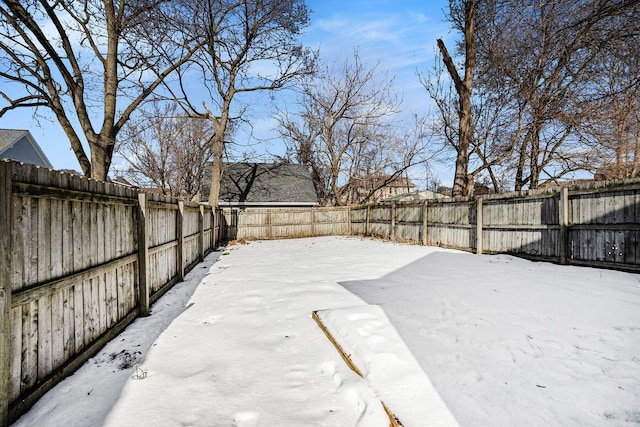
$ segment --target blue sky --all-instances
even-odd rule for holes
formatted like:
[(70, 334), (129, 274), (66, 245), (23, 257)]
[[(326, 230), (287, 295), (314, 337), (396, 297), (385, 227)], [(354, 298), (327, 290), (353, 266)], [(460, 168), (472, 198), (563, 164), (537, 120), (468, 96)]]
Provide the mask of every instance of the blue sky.
[[(436, 38), (442, 37), (446, 39), (452, 36), (449, 25), (444, 19), (444, 11), (448, 5), (448, 1), (400, 0), (393, 1), (381, 0), (374, 1), (350, 0), (308, 0), (307, 4), (312, 10), (311, 23), (303, 37), (304, 44), (320, 49), (321, 58), (329, 63), (340, 62), (357, 47), (362, 58), (372, 65), (380, 61), (379, 70), (395, 77), (395, 88), (404, 101), (403, 106), (406, 111), (425, 112), (429, 103), (427, 95), (417, 79), (416, 70), (427, 70), (433, 59)], [(0, 119), (0, 128), (29, 129), (56, 169), (79, 169), (78, 163), (61, 128), (49, 113), (47, 118), (34, 119), (32, 110), (11, 111)], [(271, 117), (272, 110), (267, 102), (240, 100), (254, 105), (250, 110), (254, 134), (261, 142), (255, 142), (248, 132), (238, 131), (236, 138), (239, 144), (259, 153), (283, 154), (282, 145), (278, 143), (273, 130), (275, 122)], [(113, 161), (117, 168), (118, 159)]]

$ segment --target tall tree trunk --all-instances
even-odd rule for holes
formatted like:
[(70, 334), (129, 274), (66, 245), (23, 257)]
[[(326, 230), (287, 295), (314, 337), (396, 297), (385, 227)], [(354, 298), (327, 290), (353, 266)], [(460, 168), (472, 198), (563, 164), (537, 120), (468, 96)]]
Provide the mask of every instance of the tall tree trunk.
[(452, 196), (465, 196), (469, 195), (469, 176), (468, 172), (469, 158), (469, 142), (471, 137), (470, 120), (471, 107), (470, 94), (470, 87), (468, 90), (463, 84), (463, 91), (459, 94), (460, 98), (459, 138), (454, 179), (452, 192)]
[(336, 206), (342, 206), (346, 203), (344, 203), (342, 191), (338, 185), (339, 171), (339, 166), (336, 161), (332, 166), (332, 172), (330, 185), (334, 198), (334, 202)]
[(208, 204), (216, 208), (219, 206), (219, 199), (222, 175), (226, 130), (228, 124), (230, 105), (233, 93), (225, 98), (221, 111), (220, 118), (215, 117), (208, 109), (207, 111), (209, 119), (215, 123), (215, 134), (213, 140), (213, 156), (211, 185)]
[(219, 129), (220, 126), (216, 126), (216, 134), (214, 138), (214, 142), (212, 172), (209, 200), (208, 201), (210, 205), (216, 208), (219, 206), (219, 201), (220, 187), (222, 175), (223, 158), (224, 148), (224, 133), (221, 133)]
[(464, 22), (464, 36), (465, 54), (464, 79), (461, 78), (455, 66), (454, 62), (450, 56), (444, 43), (440, 38), (436, 41), (443, 57), (443, 61), (454, 83), (459, 100), (459, 136), (457, 150), (456, 166), (452, 193), (452, 197), (469, 195), (469, 177), (468, 173), (469, 157), (469, 147), (472, 136), (471, 121), (471, 95), (474, 69), (476, 64), (474, 39), (476, 4), (475, 0), (468, 0), (464, 2), (465, 11)]
[(634, 156), (633, 154), (632, 168), (629, 177), (636, 177), (639, 175), (640, 169), (640, 134), (636, 134), (635, 139)]
[(530, 135), (530, 130), (525, 136), (521, 144), (520, 149), (518, 163), (516, 171), (515, 181), (514, 186), (515, 191), (521, 191), (523, 188), (527, 180), (524, 177), (524, 172), (526, 164), (527, 152), (527, 148), (529, 143)]
[(230, 104), (235, 93), (232, 89), (229, 89), (224, 99), (221, 111), (220, 117), (216, 117), (212, 112), (207, 109), (208, 119), (215, 123), (215, 134), (213, 140), (213, 154), (212, 177), (208, 204), (216, 208), (220, 205), (219, 204), (220, 186), (222, 177), (223, 161), (226, 131), (229, 121)]
[(530, 175), (529, 188), (534, 189), (538, 188), (540, 173), (539, 157), (540, 153), (540, 128), (535, 122), (533, 125), (534, 127), (532, 133), (531, 142), (530, 165)]
[(90, 174), (88, 176), (99, 181), (106, 181), (109, 168), (111, 165), (111, 158), (113, 153), (114, 139), (112, 138), (107, 138), (100, 135), (95, 135), (95, 137), (89, 139), (89, 146), (91, 154), (91, 167)]

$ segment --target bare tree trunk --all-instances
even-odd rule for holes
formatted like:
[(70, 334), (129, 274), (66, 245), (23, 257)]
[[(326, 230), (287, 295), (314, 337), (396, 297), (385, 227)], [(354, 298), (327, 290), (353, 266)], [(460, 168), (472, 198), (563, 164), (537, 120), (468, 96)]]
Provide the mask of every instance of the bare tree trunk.
[(540, 153), (540, 128), (535, 122), (533, 125), (531, 141), (530, 164), (530, 175), (529, 188), (534, 189), (538, 188), (540, 173), (539, 157)]
[(330, 184), (332, 193), (334, 197), (334, 204), (337, 206), (343, 206), (344, 204), (342, 191), (338, 185), (339, 172), (339, 168), (338, 159), (335, 159), (332, 165), (332, 172)]
[(115, 146), (115, 138), (98, 134), (88, 138), (91, 156), (90, 174), (88, 176), (99, 181), (106, 181), (108, 173), (112, 160), (113, 151)]
[(89, 142), (90, 149), (91, 155), (91, 162), (90, 177), (97, 180), (101, 181), (105, 181), (106, 179), (109, 167), (106, 163), (106, 152), (99, 140), (95, 142)]
[(527, 149), (530, 137), (530, 131), (525, 136), (521, 144), (520, 149), (519, 158), (516, 172), (515, 181), (514, 187), (515, 191), (521, 191), (526, 183), (526, 179), (524, 177), (524, 171), (528, 154), (528, 150)]
[(635, 138), (634, 156), (632, 166), (633, 164), (632, 169), (630, 175), (630, 177), (634, 177), (638, 176), (639, 169), (640, 163), (640, 134), (637, 134)]
[(224, 150), (224, 131), (221, 127), (226, 127), (226, 123), (224, 126), (220, 124), (216, 123), (216, 134), (214, 138), (214, 152), (212, 168), (212, 175), (209, 199), (208, 201), (210, 205), (216, 208), (219, 206), (219, 201), (220, 187), (222, 175), (223, 158)]
[(468, 168), (469, 162), (469, 143), (471, 135), (470, 122), (471, 103), (470, 98), (470, 88), (463, 86), (464, 90), (459, 94), (460, 98), (460, 111), (459, 140), (457, 154), (452, 196), (465, 196), (469, 194), (468, 190), (469, 182)]
[(452, 197), (469, 195), (469, 178), (468, 174), (469, 156), (469, 147), (472, 136), (471, 123), (471, 94), (475, 61), (475, 54), (474, 37), (476, 4), (474, 0), (466, 0), (464, 4), (464, 34), (465, 54), (464, 79), (461, 78), (449, 53), (443, 41), (438, 38), (437, 43), (446, 67), (454, 82), (459, 101), (459, 137), (457, 147), (456, 167), (452, 192)]

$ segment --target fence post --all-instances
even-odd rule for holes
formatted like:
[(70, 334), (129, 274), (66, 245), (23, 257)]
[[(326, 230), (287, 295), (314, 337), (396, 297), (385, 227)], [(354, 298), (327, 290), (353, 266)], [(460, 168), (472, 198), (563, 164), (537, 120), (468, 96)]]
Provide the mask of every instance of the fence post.
[(137, 226), (138, 248), (138, 262), (139, 304), (139, 313), (141, 317), (149, 316), (149, 295), (148, 272), (148, 246), (147, 223), (147, 193), (138, 193)]
[(476, 201), (476, 254), (483, 254), (483, 202), (482, 198), (477, 198)]
[(422, 207), (422, 245), (426, 246), (428, 241), (427, 237), (428, 225), (428, 202), (429, 201), (425, 200)]
[(369, 235), (370, 231), (370, 205), (367, 205), (366, 208), (366, 215), (365, 226), (364, 235), (367, 236)]
[(395, 240), (395, 236), (396, 220), (395, 216), (396, 214), (396, 204), (394, 201), (391, 205), (391, 210), (390, 214), (391, 216), (391, 221), (390, 228), (391, 226), (390, 234), (390, 238), (393, 242)]
[(559, 190), (559, 202), (558, 206), (559, 214), (559, 256), (561, 264), (567, 264), (568, 246), (568, 235), (569, 213), (569, 207), (568, 188), (564, 187)]
[(199, 215), (198, 219), (199, 235), (198, 243), (199, 257), (199, 261), (202, 262), (204, 258), (205, 248), (205, 244), (204, 239), (205, 241), (204, 218), (204, 206), (199, 204)]
[(211, 227), (213, 227), (211, 230), (211, 250), (215, 250), (222, 237), (222, 220), (221, 216), (222, 214), (219, 209), (214, 206), (211, 206), (211, 214), (213, 217), (211, 220)]
[(351, 206), (347, 206), (347, 235), (350, 236), (352, 235), (352, 229), (351, 212), (352, 214)]
[(267, 209), (267, 239), (270, 239), (271, 237), (271, 209)]
[(184, 277), (184, 261), (183, 257), (184, 239), (184, 232), (183, 228), (184, 218), (184, 203), (181, 199), (178, 202), (178, 212), (176, 218), (177, 242), (177, 277), (178, 281), (182, 281)]
[(216, 249), (221, 239), (221, 224), (222, 222), (220, 216), (220, 211), (216, 207), (210, 206), (210, 214), (212, 215), (211, 224), (212, 229), (211, 236), (211, 249), (212, 251)]
[(315, 212), (316, 212), (315, 208), (311, 207), (310, 209), (311, 225), (310, 223), (311, 231), (310, 230), (311, 237), (316, 237), (315, 231)]
[(12, 172), (13, 166), (11, 162), (0, 162), (0, 217), (4, 218), (0, 223), (0, 426), (9, 425), (8, 414), (11, 364), (11, 338), (12, 334), (11, 313), (11, 302), (12, 286), (11, 281), (12, 271), (11, 266), (12, 204)]
[(230, 208), (229, 213), (231, 226), (227, 225), (225, 233), (225, 240), (229, 241), (237, 238), (238, 233), (239, 213), (239, 209)]

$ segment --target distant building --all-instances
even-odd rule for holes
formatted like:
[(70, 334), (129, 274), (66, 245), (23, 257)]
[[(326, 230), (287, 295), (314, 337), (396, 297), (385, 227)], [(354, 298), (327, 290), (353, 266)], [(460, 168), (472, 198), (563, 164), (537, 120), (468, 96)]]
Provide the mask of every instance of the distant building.
[(6, 158), (22, 162), (53, 169), (52, 165), (42, 150), (28, 130), (0, 129), (0, 158)]
[[(310, 173), (303, 165), (283, 163), (229, 163), (224, 165), (223, 170), (220, 193), (218, 200), (220, 208), (271, 208), (294, 207), (311, 207), (319, 205), (318, 199)], [(201, 192), (201, 200), (205, 202), (209, 199), (211, 176), (211, 163), (207, 169)]]
[(374, 175), (354, 179), (354, 184), (352, 188), (351, 203), (372, 202), (376, 202), (398, 196), (414, 193), (416, 186), (407, 177), (394, 177), (386, 175)]
[(427, 200), (442, 199), (449, 198), (449, 196), (428, 190), (424, 190), (424, 191), (401, 194), (393, 197), (382, 200), (382, 201), (387, 202), (411, 202)]

